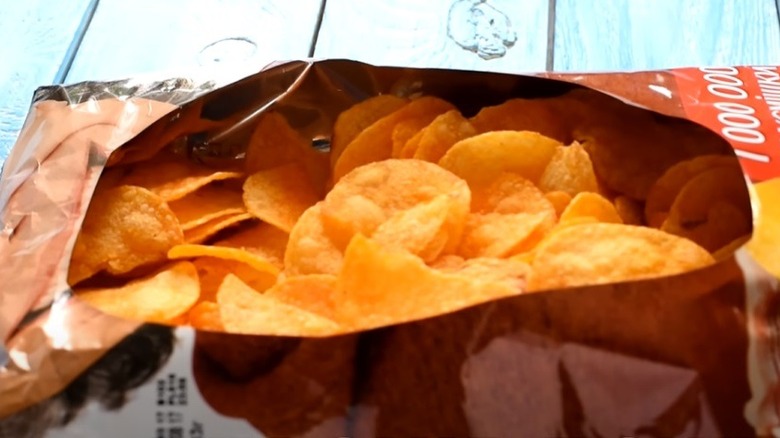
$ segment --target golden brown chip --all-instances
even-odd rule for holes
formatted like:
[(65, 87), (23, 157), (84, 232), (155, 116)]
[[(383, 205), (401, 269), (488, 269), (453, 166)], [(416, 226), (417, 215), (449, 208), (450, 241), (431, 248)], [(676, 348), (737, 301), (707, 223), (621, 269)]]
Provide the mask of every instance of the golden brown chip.
[(187, 324), (197, 329), (219, 332), (224, 332), (224, 327), (221, 322), (219, 308), (216, 302), (202, 301), (189, 310), (187, 314)]
[(167, 154), (143, 163), (136, 164), (131, 167), (116, 168), (118, 172), (121, 168), (123, 173), (129, 171), (120, 179), (119, 184), (138, 186), (146, 188), (159, 196), (166, 201), (172, 201), (183, 197), (214, 181), (239, 179), (243, 177), (243, 173), (234, 171), (221, 171), (198, 164), (179, 156)]
[(277, 279), (277, 274), (263, 270), (258, 270), (247, 264), (241, 261), (219, 257), (208, 257), (198, 257), (192, 261), (198, 272), (201, 288), (201, 293), (199, 301), (205, 301), (216, 302), (216, 296), (219, 287), (227, 274), (234, 274), (249, 286), (258, 291), (265, 291), (276, 283)]
[(337, 304), (333, 301), (336, 285), (337, 276), (328, 274), (313, 274), (283, 278), (264, 294), (285, 303), (332, 320), (336, 317), (335, 309)]
[(165, 260), (165, 255), (169, 248), (183, 241), (182, 232), (177, 219), (164, 200), (147, 189), (133, 186), (122, 186), (95, 193), (74, 246), (67, 280), (72, 285), (103, 271), (113, 274), (124, 274), (138, 267)]
[(338, 277), (335, 298), (338, 304), (339, 321), (347, 327), (365, 329), (400, 323), (438, 315), (480, 303), (520, 293), (523, 282), (521, 278), (505, 277), (499, 279), (444, 272), (427, 266), (420, 258), (406, 252), (387, 248), (359, 234), (351, 242), (345, 254), (344, 265)]
[(496, 131), (482, 134), (462, 140), (451, 147), (440, 161), (439, 165), (466, 180), (471, 188), (476, 188), (489, 184), (496, 176), (505, 171), (515, 173), (535, 183), (539, 180), (545, 168), (550, 161), (560, 143), (555, 140), (530, 131)]
[(338, 248), (345, 248), (354, 234), (372, 235), (381, 224), (398, 212), (412, 208), (418, 204), (432, 200), (440, 195), (445, 195), (451, 200), (444, 227), (448, 236), (454, 237), (445, 244), (445, 251), (451, 251), (456, 248), (470, 205), (470, 192), (465, 182), (456, 176), (434, 164), (418, 160), (389, 159), (359, 167), (339, 181), (328, 194), (322, 206), (322, 216), (326, 231)]
[(209, 184), (179, 199), (169, 202), (169, 206), (178, 219), (183, 230), (189, 230), (217, 218), (236, 214), (245, 213), (241, 192), (214, 184)]
[(398, 110), (408, 103), (408, 100), (392, 95), (385, 94), (372, 97), (358, 103), (339, 114), (334, 125), (330, 151), (331, 166), (333, 167), (347, 145), (364, 130), (380, 119)]
[(539, 180), (539, 187), (543, 192), (562, 191), (574, 196), (581, 192), (597, 192), (599, 188), (590, 158), (587, 153), (580, 144), (576, 142), (568, 146), (559, 146), (549, 162)]
[(405, 250), (420, 257), (427, 262), (435, 260), (444, 249), (447, 242), (459, 240), (460, 236), (450, 236), (448, 228), (444, 226), (447, 219), (452, 202), (448, 195), (440, 195), (430, 201), (418, 204), (406, 210), (402, 210), (391, 216), (376, 229), (371, 238), (382, 245)]
[(255, 217), (271, 224), (289, 233), (303, 212), (318, 201), (318, 197), (300, 166), (296, 164), (292, 164), (276, 168), (257, 172), (248, 177), (244, 185), (244, 193), (243, 197), (247, 210)]
[(468, 216), (463, 238), (458, 253), (466, 258), (485, 257), (503, 257), (529, 250), (544, 237), (545, 232), (553, 225), (554, 217), (547, 213), (520, 213), (510, 214), (489, 213), (485, 214), (472, 214)]
[(229, 228), (245, 221), (252, 219), (251, 213), (237, 213), (235, 214), (227, 215), (213, 219), (201, 225), (199, 225), (184, 232), (184, 241), (187, 243), (198, 244), (203, 242), (221, 231)]
[(305, 211), (291, 231), (284, 257), (284, 271), (287, 276), (312, 274), (337, 274), (341, 268), (343, 255), (330, 238), (325, 232), (321, 213), (322, 201)]
[(77, 290), (78, 298), (107, 314), (131, 320), (165, 323), (186, 313), (198, 300), (200, 290), (196, 268), (190, 262), (180, 262), (171, 265), (149, 276), (134, 280), (123, 286), (115, 288)]
[(472, 211), (478, 213), (546, 213), (555, 218), (555, 208), (547, 197), (530, 181), (517, 174), (505, 172), (498, 175), (489, 185), (472, 190)]
[(599, 194), (590, 192), (581, 192), (573, 198), (561, 215), (559, 219), (561, 223), (567, 222), (573, 219), (583, 217), (589, 217), (594, 218), (600, 222), (613, 223), (622, 223), (622, 219), (611, 202)]
[(651, 228), (620, 224), (596, 223), (562, 228), (547, 239), (537, 248), (528, 282), (528, 290), (533, 291), (599, 284), (658, 277), (682, 273), (706, 266), (714, 262), (712, 255), (692, 241)]
[(754, 186), (755, 190), (758, 215), (752, 239), (748, 243), (747, 248), (750, 253), (763, 268), (780, 279), (780, 255), (777, 254), (780, 247), (780, 202), (776, 201), (780, 198), (780, 179), (774, 179), (759, 183)]
[(473, 136), (477, 134), (476, 129), (456, 110), (452, 110), (438, 116), (427, 126), (419, 132), (416, 144), (412, 143), (407, 152), (400, 155), (405, 158), (414, 158), (437, 163), (453, 145), (459, 141)]
[(532, 131), (567, 144), (571, 141), (572, 125), (571, 121), (578, 115), (573, 104), (562, 105), (558, 98), (534, 99), (518, 99), (509, 100), (499, 105), (483, 108), (477, 115), (472, 118), (471, 122), (478, 132), (483, 133), (493, 131)]
[(333, 174), (333, 180), (337, 181), (357, 167), (370, 163), (391, 158), (393, 153), (393, 131), (398, 124), (414, 120), (427, 120), (423, 127), (437, 116), (454, 108), (450, 103), (434, 97), (422, 97), (412, 101), (398, 110), (378, 120), (355, 137), (353, 141), (348, 144), (334, 165)]
[(273, 297), (257, 292), (244, 283), (236, 276), (228, 274), (220, 287), (217, 298), (220, 309), (220, 319), (227, 330), (232, 333), (260, 335), (291, 336), (325, 336), (337, 333), (341, 327), (334, 321), (285, 303)]
[(686, 184), (696, 176), (715, 167), (731, 167), (739, 170), (739, 164), (735, 157), (724, 155), (705, 155), (679, 162), (671, 167), (654, 183), (649, 192), (646, 200), (644, 213), (648, 221), (648, 225), (652, 227), (660, 227), (666, 217), (665, 213), (669, 212), (677, 196)]
[(572, 196), (565, 192), (559, 191), (552, 191), (544, 194), (547, 199), (553, 206), (555, 210), (557, 218), (561, 215), (571, 201), (572, 200)]
[(275, 275), (279, 274), (279, 270), (273, 263), (262, 257), (248, 251), (237, 248), (223, 247), (207, 245), (187, 244), (182, 244), (172, 247), (168, 252), (168, 258), (173, 260), (180, 259), (190, 259), (202, 257), (210, 257), (227, 260), (231, 260), (244, 263), (259, 271), (266, 272)]
[(288, 243), (289, 234), (268, 223), (260, 222), (249, 226), (240, 230), (234, 234), (224, 238), (214, 243), (215, 246), (222, 246), (243, 249), (262, 257), (280, 268), (283, 267), (284, 254)]

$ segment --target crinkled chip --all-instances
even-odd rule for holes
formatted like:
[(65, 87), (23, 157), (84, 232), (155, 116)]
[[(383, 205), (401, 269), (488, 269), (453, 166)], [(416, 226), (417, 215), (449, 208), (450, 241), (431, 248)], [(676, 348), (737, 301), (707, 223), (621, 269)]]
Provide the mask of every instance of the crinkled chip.
[(726, 245), (733, 240), (750, 233), (751, 229), (750, 217), (745, 211), (730, 203), (719, 201), (710, 207), (706, 217), (703, 221), (685, 223), (668, 218), (661, 227), (663, 231), (690, 239), (706, 249), (713, 252)]
[(458, 253), (466, 258), (485, 257), (503, 257), (527, 251), (542, 239), (554, 222), (554, 217), (547, 213), (518, 213), (510, 214), (488, 213), (486, 214), (470, 214), (467, 219), (463, 237)]
[(215, 218), (201, 225), (196, 226), (184, 232), (184, 242), (195, 244), (201, 243), (220, 232), (236, 225), (244, 221), (252, 219), (252, 214), (248, 213), (236, 213)]
[(277, 112), (271, 111), (263, 114), (249, 141), (246, 151), (245, 162), (246, 171), (251, 174), (259, 171), (271, 169), (294, 163), (298, 163), (305, 172), (306, 176), (314, 189), (319, 190), (324, 189), (326, 183), (329, 178), (329, 154), (313, 149), (311, 140), (305, 138), (292, 128), (285, 117)]
[(325, 336), (337, 333), (340, 329), (339, 325), (334, 321), (285, 303), (277, 299), (254, 290), (232, 274), (228, 274), (220, 287), (217, 298), (220, 309), (220, 319), (228, 332), (241, 334), (287, 336)]
[(418, 204), (408, 209), (397, 212), (380, 225), (372, 235), (371, 238), (382, 245), (405, 250), (420, 257), (427, 262), (435, 260), (443, 250), (448, 241), (459, 239), (459, 236), (450, 236), (447, 229), (444, 225), (448, 215), (452, 200), (447, 195), (441, 195), (430, 201)]
[(364, 130), (380, 119), (398, 110), (408, 103), (408, 100), (392, 95), (385, 94), (372, 97), (362, 101), (356, 104), (339, 114), (334, 124), (330, 152), (331, 166), (335, 166), (336, 161), (348, 144)]
[(289, 234), (272, 225), (265, 222), (254, 223), (237, 231), (237, 232), (214, 243), (215, 246), (220, 246), (238, 248), (248, 251), (265, 259), (277, 266), (281, 269), (283, 267), (284, 253), (288, 244)]
[[(372, 235), (377, 228), (394, 214), (431, 200), (441, 195), (446, 195), (450, 201), (447, 216), (444, 227), (448, 236), (459, 237), (470, 207), (470, 191), (465, 182), (453, 174), (432, 163), (418, 160), (389, 159), (359, 167), (340, 180), (327, 195), (322, 206), (322, 217), (326, 232), (339, 249), (344, 249), (355, 234)], [(450, 251), (457, 247), (457, 238), (447, 242), (444, 251)]]
[(479, 213), (546, 213), (555, 217), (555, 208), (548, 198), (530, 181), (517, 174), (505, 172), (500, 174), (488, 185), (472, 190), (472, 211)]
[(573, 196), (565, 192), (561, 191), (552, 191), (544, 194), (546, 198), (553, 206), (555, 210), (557, 218), (561, 215), (571, 201)]
[(333, 171), (333, 180), (338, 181), (345, 175), (357, 167), (370, 163), (391, 158), (393, 153), (393, 131), (398, 124), (414, 120), (428, 120), (423, 126), (433, 120), (436, 116), (454, 108), (449, 102), (433, 97), (428, 96), (416, 99), (394, 112), (378, 120), (355, 137), (346, 147), (335, 163)]
[(400, 155), (405, 158), (414, 158), (437, 163), (452, 146), (459, 141), (474, 136), (477, 132), (470, 122), (463, 117), (458, 110), (452, 110), (438, 116), (427, 126), (420, 131), (417, 136), (416, 142), (410, 146), (406, 153)]
[(245, 181), (243, 198), (247, 209), (252, 215), (289, 233), (303, 212), (319, 200), (317, 195), (308, 180), (305, 173), (299, 165), (293, 164), (254, 173)]
[(643, 225), (643, 221), (644, 223), (642, 208), (641, 204), (637, 201), (623, 195), (615, 197), (614, 204), (615, 208), (623, 223), (631, 225)]
[(177, 219), (164, 200), (147, 189), (134, 186), (122, 186), (95, 193), (74, 246), (69, 269), (68, 280), (71, 286), (101, 271), (105, 271), (111, 274), (124, 274), (138, 267), (165, 260), (165, 255), (169, 248), (182, 242), (182, 232)]
[(679, 162), (671, 167), (654, 183), (649, 192), (646, 200), (644, 213), (650, 227), (660, 227), (666, 215), (670, 210), (677, 196), (686, 184), (696, 176), (715, 167), (732, 167), (737, 170), (741, 167), (735, 157), (724, 155), (705, 155)]
[(558, 146), (550, 161), (547, 165), (539, 180), (539, 187), (543, 192), (556, 191), (563, 191), (573, 196), (581, 192), (597, 192), (599, 188), (589, 155), (579, 143), (575, 142), (568, 146)]
[(244, 263), (259, 271), (266, 272), (273, 275), (278, 275), (280, 271), (276, 265), (264, 258), (254, 253), (238, 248), (223, 247), (207, 245), (187, 244), (182, 244), (172, 247), (168, 252), (168, 258), (173, 260), (180, 259), (189, 259), (201, 257), (212, 257), (227, 260), (231, 260)]
[(584, 217), (590, 217), (594, 218), (600, 222), (613, 223), (622, 223), (622, 220), (615, 207), (611, 202), (599, 194), (591, 192), (581, 192), (574, 197), (560, 216), (559, 220), (561, 223), (569, 221), (575, 218)]
[(160, 157), (122, 169), (128, 172), (119, 180), (120, 184), (144, 187), (156, 194), (166, 201), (172, 201), (183, 197), (214, 181), (237, 179), (244, 177), (242, 172), (218, 170), (201, 165), (188, 160), (184, 157), (166, 154)]
[(338, 313), (340, 323), (353, 328), (366, 329), (439, 315), (484, 302), (521, 293), (522, 281), (498, 280), (455, 273), (447, 273), (427, 266), (420, 258), (406, 252), (387, 248), (361, 235), (356, 235), (346, 250), (343, 268), (338, 277), (335, 299), (339, 306)]
[(344, 256), (325, 232), (321, 213), (322, 201), (305, 211), (291, 231), (284, 257), (284, 271), (286, 275), (325, 274), (337, 274), (341, 267)]
[(259, 270), (250, 265), (238, 260), (219, 257), (208, 256), (206, 257), (198, 257), (192, 261), (198, 272), (201, 288), (200, 301), (208, 301), (215, 302), (218, 289), (227, 274), (233, 274), (237, 276), (244, 282), (257, 291), (265, 291), (276, 283), (277, 279), (277, 274), (263, 270)]
[(528, 281), (528, 290), (532, 291), (608, 283), (672, 275), (694, 270), (711, 264), (715, 261), (710, 253), (690, 240), (679, 237), (651, 228), (620, 224), (596, 223), (563, 228), (544, 241), (537, 249)]
[(470, 187), (475, 188), (489, 184), (497, 175), (504, 171), (513, 172), (535, 183), (538, 181), (555, 152), (560, 142), (531, 131), (496, 131), (482, 134), (462, 140), (452, 146), (442, 158), (439, 163), (443, 168), (466, 180)]
[(195, 304), (198, 299), (200, 291), (197, 272), (194, 266), (188, 262), (180, 262), (171, 265), (149, 276), (134, 280), (121, 287), (111, 288), (77, 290), (77, 296), (83, 301), (105, 313), (125, 319), (152, 322), (165, 323), (184, 314)]
[(747, 246), (749, 252), (758, 262), (767, 271), (780, 278), (780, 257), (778, 253), (780, 246), (780, 202), (776, 201), (780, 198), (780, 179), (774, 179), (759, 183), (754, 186), (758, 208), (758, 215), (752, 237)]
[(336, 276), (328, 274), (310, 274), (283, 278), (271, 288), (266, 291), (265, 295), (309, 312), (331, 319), (336, 318), (335, 309), (336, 304), (333, 300), (336, 286)]
[(189, 310), (187, 314), (187, 324), (197, 329), (219, 332), (223, 332), (225, 329), (221, 322), (219, 305), (215, 302), (207, 301), (202, 301)]
[(183, 230), (188, 230), (204, 224), (214, 219), (235, 214), (245, 213), (244, 205), (241, 192), (218, 184), (209, 184), (179, 199), (169, 202), (169, 206), (178, 219)]

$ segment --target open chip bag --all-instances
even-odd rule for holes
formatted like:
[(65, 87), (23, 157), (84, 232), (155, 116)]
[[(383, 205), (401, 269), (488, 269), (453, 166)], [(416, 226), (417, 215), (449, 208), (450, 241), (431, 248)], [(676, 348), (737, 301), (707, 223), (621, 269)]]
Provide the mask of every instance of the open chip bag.
[(0, 437), (125, 437), (646, 436), (651, 437), (767, 436), (780, 434), (778, 325), (780, 260), (780, 79), (778, 67), (725, 67), (629, 73), (512, 75), (445, 70), (379, 67), (343, 60), (280, 62), (233, 84), (192, 81), (86, 83), (39, 89), (25, 124), (0, 178)]

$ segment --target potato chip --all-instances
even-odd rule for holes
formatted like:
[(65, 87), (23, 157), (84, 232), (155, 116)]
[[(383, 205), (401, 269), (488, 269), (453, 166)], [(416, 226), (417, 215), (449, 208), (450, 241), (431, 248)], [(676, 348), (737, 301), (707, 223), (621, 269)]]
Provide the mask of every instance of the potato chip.
[(304, 310), (333, 320), (336, 316), (335, 311), (336, 304), (333, 300), (337, 276), (328, 274), (311, 274), (284, 278), (265, 292), (267, 296)]
[(780, 257), (777, 252), (780, 247), (780, 205), (777, 201), (780, 197), (780, 179), (772, 179), (754, 185), (755, 193), (757, 198), (758, 212), (752, 238), (747, 245), (747, 249), (760, 265), (769, 272), (780, 279)]
[(528, 290), (532, 291), (608, 283), (673, 275), (704, 267), (715, 262), (711, 254), (693, 242), (652, 228), (610, 223), (596, 223), (563, 228), (539, 245), (532, 263), (532, 269), (528, 279)]
[(175, 216), (166, 203), (158, 196), (144, 188), (132, 186), (122, 186), (95, 193), (74, 246), (68, 276), (69, 284), (73, 285), (101, 271), (105, 271), (111, 274), (124, 274), (138, 267), (165, 260), (165, 255), (169, 248), (183, 241), (182, 231)]
[(554, 217), (547, 213), (522, 213), (508, 214), (488, 213), (486, 214), (472, 214), (468, 216), (461, 244), (458, 250), (459, 254), (467, 258), (482, 257), (503, 257), (528, 250), (541, 240), (548, 229), (552, 226)]
[(631, 225), (643, 225), (643, 215), (642, 208), (639, 202), (625, 196), (616, 196), (614, 203), (615, 208), (623, 223)]
[(412, 138), (428, 125), (433, 122), (440, 113), (436, 112), (431, 112), (417, 117), (411, 118), (401, 121), (393, 128), (392, 135), (392, 141), (393, 145), (392, 154), (392, 158), (400, 158), (402, 150), (410, 140)]
[(572, 105), (564, 106), (559, 103), (557, 99), (518, 99), (509, 100), (496, 106), (486, 107), (481, 110), (471, 120), (472, 125), (481, 133), (492, 131), (532, 131), (561, 142), (569, 143), (571, 139), (572, 125), (571, 120), (575, 117), (569, 114), (574, 109)]
[(419, 131), (411, 138), (407, 142), (403, 147), (400, 154), (399, 158), (413, 158), (419, 146), (421, 140), (424, 133), (424, 129)]
[(225, 329), (222, 323), (221, 323), (219, 307), (216, 302), (202, 301), (189, 310), (187, 314), (187, 324), (197, 329), (210, 331), (221, 332)]
[(669, 168), (655, 183), (649, 191), (645, 204), (644, 216), (648, 221), (648, 225), (652, 227), (660, 227), (667, 216), (661, 213), (669, 212), (678, 194), (688, 182), (696, 176), (715, 167), (732, 167), (739, 170), (739, 164), (735, 157), (724, 155), (704, 155), (680, 162)]
[(333, 132), (330, 150), (330, 154), (331, 166), (333, 167), (347, 145), (364, 130), (380, 119), (398, 110), (408, 103), (408, 100), (392, 95), (385, 94), (372, 97), (358, 103), (339, 114), (333, 127)]
[(284, 116), (274, 111), (270, 111), (263, 114), (249, 141), (246, 151), (245, 164), (246, 171), (251, 174), (259, 171), (272, 169), (295, 163), (299, 164), (315, 191), (324, 188), (329, 177), (329, 154), (313, 149), (311, 140), (305, 138), (293, 129)]
[(561, 215), (571, 201), (572, 200), (572, 196), (565, 192), (561, 191), (552, 191), (544, 194), (545, 198), (552, 204), (555, 210), (557, 218)]
[(719, 262), (727, 259), (731, 257), (738, 250), (747, 244), (750, 240), (752, 236), (750, 235), (746, 235), (737, 238), (728, 243), (712, 253), (715, 260)]
[(311, 274), (337, 274), (342, 267), (343, 255), (325, 232), (321, 213), (322, 201), (305, 211), (291, 231), (284, 257), (284, 272), (288, 276)]
[(460, 258), (460, 264), (453, 259), (439, 262), (434, 268), (449, 273), (455, 273), (463, 276), (475, 278), (489, 279), (499, 281), (509, 281), (515, 288), (522, 289), (525, 285), (525, 279), (531, 270), (528, 264), (516, 259), (508, 259), (488, 257), (477, 257), (479, 258), (464, 259)]
[[(682, 229), (691, 228), (708, 220), (711, 207), (720, 202), (731, 204), (746, 215), (750, 214), (750, 201), (743, 173), (739, 168), (730, 166), (721, 166), (712, 168), (700, 173), (688, 182), (679, 193), (670, 209), (668, 217), (664, 223), (664, 228)], [(732, 235), (733, 239), (746, 233)]]
[(268, 223), (260, 222), (247, 227), (240, 230), (234, 234), (229, 236), (214, 243), (215, 246), (220, 246), (238, 248), (248, 251), (261, 257), (267, 260), (281, 269), (283, 267), (284, 253), (288, 244), (289, 234)]
[(234, 274), (251, 287), (258, 291), (265, 291), (276, 283), (277, 279), (277, 274), (262, 270), (258, 270), (243, 262), (231, 259), (212, 257), (199, 257), (192, 261), (197, 270), (201, 287), (201, 293), (199, 301), (208, 301), (215, 302), (218, 289), (227, 274)]
[(270, 296), (259, 293), (251, 288), (234, 275), (228, 274), (220, 287), (217, 298), (220, 309), (220, 316), (222, 323), (229, 332), (243, 334), (285, 336), (325, 336), (336, 333), (341, 327), (334, 321), (280, 301)]
[(222, 171), (207, 167), (190, 161), (185, 158), (171, 154), (166, 154), (142, 164), (137, 164), (131, 167), (116, 168), (128, 172), (120, 179), (119, 184), (138, 186), (146, 188), (159, 196), (164, 200), (169, 202), (183, 197), (214, 181), (237, 179), (243, 178), (243, 173), (234, 171)]
[(621, 224), (622, 220), (615, 207), (611, 202), (599, 194), (590, 192), (581, 192), (573, 198), (559, 218), (560, 222), (566, 222), (579, 217), (590, 217), (594, 218), (600, 222)]
[(436, 116), (454, 108), (450, 103), (434, 97), (422, 97), (412, 101), (398, 110), (380, 119), (357, 135), (346, 147), (334, 165), (333, 174), (333, 181), (338, 181), (345, 175), (357, 167), (370, 163), (390, 158), (393, 154), (393, 141), (392, 137), (394, 128), (401, 123), (412, 123), (416, 120), (425, 120), (424, 126), (432, 121)]
[(215, 218), (201, 225), (199, 225), (184, 232), (184, 241), (193, 244), (200, 244), (221, 231), (229, 228), (247, 220), (252, 219), (252, 215), (249, 213), (236, 213)]
[(568, 146), (558, 146), (550, 161), (547, 165), (539, 180), (539, 187), (543, 192), (556, 191), (562, 191), (574, 196), (581, 192), (597, 192), (599, 188), (590, 158), (587, 153), (579, 143), (575, 142)]
[(414, 136), (408, 143), (409, 149), (400, 155), (405, 158), (414, 158), (437, 163), (453, 145), (459, 141), (473, 136), (477, 134), (476, 129), (456, 110), (452, 110), (438, 116), (428, 125), (419, 132), (416, 139), (416, 143), (411, 143), (415, 140)]
[(427, 262), (435, 260), (443, 250), (448, 241), (457, 240), (461, 236), (450, 236), (444, 225), (448, 215), (451, 202), (449, 196), (441, 195), (432, 200), (414, 206), (407, 210), (400, 211), (391, 216), (375, 230), (371, 238), (382, 245), (405, 250), (420, 257)]
[(671, 218), (664, 222), (661, 229), (666, 232), (690, 239), (710, 251), (715, 251), (737, 238), (751, 232), (750, 217), (731, 203), (719, 201), (710, 207), (705, 220), (684, 224)]
[(534, 132), (495, 131), (482, 134), (462, 140), (451, 147), (440, 161), (439, 165), (466, 180), (471, 188), (477, 188), (488, 184), (500, 173), (506, 171), (516, 173), (536, 184), (560, 143)]
[(443, 251), (450, 252), (456, 248), (470, 205), (470, 192), (465, 182), (456, 176), (434, 164), (418, 160), (389, 159), (383, 161), (361, 166), (340, 180), (327, 195), (322, 207), (322, 217), (326, 232), (339, 249), (345, 248), (354, 234), (372, 235), (377, 228), (394, 214), (411, 208), (418, 204), (432, 200), (440, 195), (446, 195), (450, 200), (447, 216), (444, 226), (449, 239)]
[(334, 300), (341, 305), (337, 311), (342, 324), (354, 328), (366, 329), (415, 320), (442, 314), (480, 303), (520, 293), (521, 279), (506, 278), (498, 280), (444, 272), (428, 267), (420, 258), (406, 252), (387, 248), (359, 234), (351, 242), (345, 253), (344, 266), (338, 277)]
[(111, 288), (77, 290), (78, 298), (105, 313), (125, 319), (143, 321), (163, 323), (186, 313), (195, 303), (198, 299), (200, 292), (197, 273), (195, 268), (190, 262), (180, 262), (171, 265), (149, 276), (134, 280), (121, 287)]
[(545, 195), (530, 181), (514, 173), (505, 172), (500, 174), (487, 186), (472, 190), (472, 211), (479, 213), (547, 213), (552, 217), (556, 217), (555, 208)]
[(243, 249), (206, 245), (186, 244), (183, 244), (172, 247), (168, 252), (168, 258), (173, 260), (180, 259), (188, 259), (202, 257), (212, 257), (227, 260), (231, 260), (244, 263), (259, 271), (269, 273), (273, 275), (278, 275), (280, 271), (275, 265), (266, 259)]
[(257, 218), (273, 225), (289, 233), (303, 212), (318, 201), (318, 197), (300, 166), (293, 164), (254, 173), (244, 182), (244, 202), (248, 211)]
[(210, 184), (177, 200), (169, 202), (169, 206), (178, 219), (183, 230), (189, 230), (214, 219), (235, 214), (245, 213), (241, 192), (218, 185)]

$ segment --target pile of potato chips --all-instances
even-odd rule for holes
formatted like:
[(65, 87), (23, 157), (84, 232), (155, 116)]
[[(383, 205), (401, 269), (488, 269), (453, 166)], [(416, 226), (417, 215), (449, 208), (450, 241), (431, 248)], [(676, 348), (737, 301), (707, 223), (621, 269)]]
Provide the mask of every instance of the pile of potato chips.
[(243, 157), (234, 168), (213, 169), (165, 149), (147, 161), (110, 167), (102, 176), (73, 251), (68, 278), (79, 298), (108, 313), (125, 318), (236, 333), (300, 336), (324, 336), (432, 317), (484, 302), (529, 292), (674, 275), (706, 266), (726, 257), (748, 240), (752, 230), (750, 201), (742, 171), (729, 146), (716, 135), (686, 122), (658, 116), (588, 90), (575, 90), (561, 96), (541, 99), (513, 99), (467, 118), (449, 102), (430, 96), (408, 99), (385, 94), (364, 100), (340, 114), (334, 125), (330, 151), (319, 150), (292, 128), (281, 112), (269, 111), (259, 121)]

